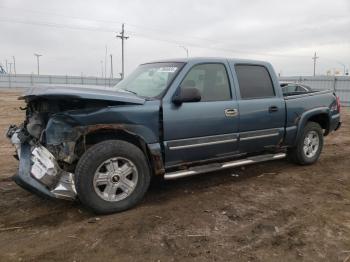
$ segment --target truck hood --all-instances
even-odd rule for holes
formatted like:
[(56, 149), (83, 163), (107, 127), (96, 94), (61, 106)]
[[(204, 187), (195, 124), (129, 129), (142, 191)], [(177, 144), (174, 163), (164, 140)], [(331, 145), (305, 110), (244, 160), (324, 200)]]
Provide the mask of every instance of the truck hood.
[(134, 104), (145, 104), (145, 99), (127, 91), (123, 91), (110, 88), (103, 88), (95, 86), (81, 86), (75, 87), (69, 86), (51, 85), (49, 86), (41, 86), (30, 88), (26, 91), (24, 95), (20, 96), (19, 99), (24, 99), (28, 102), (35, 100), (39, 98), (56, 99), (62, 98), (67, 99), (71, 98), (75, 99), (94, 100), (98, 100), (120, 102)]

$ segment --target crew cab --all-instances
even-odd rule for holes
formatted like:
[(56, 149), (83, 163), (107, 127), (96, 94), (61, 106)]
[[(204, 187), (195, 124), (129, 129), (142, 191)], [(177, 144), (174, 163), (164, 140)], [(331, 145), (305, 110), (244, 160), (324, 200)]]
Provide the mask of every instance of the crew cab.
[(340, 102), (332, 91), (325, 91), (288, 95), (284, 95), (272, 66), (266, 62), (248, 60), (217, 58), (193, 58), (189, 59), (173, 59), (142, 64), (130, 75), (111, 89), (80, 88), (74, 87), (39, 87), (30, 89), (21, 97), (26, 103), (26, 120), (19, 126), (11, 126), (7, 134), (16, 148), (20, 171), (13, 177), (17, 184), (37, 194), (56, 198), (77, 199), (94, 212), (104, 214), (126, 210), (139, 203), (147, 191), (152, 179), (175, 179), (207, 172), (265, 161), (281, 159), (287, 156), (296, 163), (306, 165), (315, 163), (321, 154), (324, 136), (340, 128)]

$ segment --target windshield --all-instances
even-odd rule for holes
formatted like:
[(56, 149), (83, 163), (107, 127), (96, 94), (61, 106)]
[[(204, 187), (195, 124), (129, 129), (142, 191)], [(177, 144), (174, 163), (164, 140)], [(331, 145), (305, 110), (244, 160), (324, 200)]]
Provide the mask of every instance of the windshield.
[(174, 78), (177, 73), (182, 67), (183, 63), (152, 63), (141, 65), (130, 75), (116, 85), (115, 87), (120, 90), (124, 90), (135, 94), (139, 96), (148, 97), (154, 98), (159, 96), (163, 93)]

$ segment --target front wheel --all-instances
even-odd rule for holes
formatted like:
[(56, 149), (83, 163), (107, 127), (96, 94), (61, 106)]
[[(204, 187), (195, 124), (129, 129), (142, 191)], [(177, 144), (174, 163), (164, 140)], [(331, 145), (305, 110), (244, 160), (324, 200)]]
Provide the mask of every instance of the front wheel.
[(296, 147), (289, 150), (288, 155), (291, 160), (296, 163), (303, 165), (307, 165), (315, 163), (318, 159), (321, 153), (323, 146), (323, 131), (321, 127), (318, 123), (312, 122), (308, 122), (305, 127), (301, 136), (299, 140)]
[(124, 141), (116, 140), (109, 140), (97, 144), (88, 149), (81, 158), (78, 163), (76, 168), (75, 179), (76, 188), (78, 196), (82, 203), (96, 213), (103, 214), (118, 212), (128, 209), (140, 202), (149, 187), (150, 181), (150, 171), (145, 156), (141, 150), (134, 145)]

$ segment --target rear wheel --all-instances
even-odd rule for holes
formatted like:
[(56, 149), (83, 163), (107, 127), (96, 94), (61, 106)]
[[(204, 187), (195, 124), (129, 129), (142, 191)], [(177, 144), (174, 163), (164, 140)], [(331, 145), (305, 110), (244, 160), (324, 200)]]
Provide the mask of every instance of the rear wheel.
[(315, 163), (318, 159), (321, 153), (323, 146), (323, 131), (321, 127), (318, 123), (312, 122), (308, 122), (305, 127), (296, 147), (289, 150), (288, 155), (291, 160), (296, 163), (303, 165), (307, 165)]
[(81, 158), (76, 166), (75, 180), (78, 196), (82, 203), (95, 212), (103, 214), (118, 212), (128, 209), (140, 202), (149, 187), (150, 179), (150, 173), (146, 158), (141, 150), (134, 145), (124, 141), (116, 140), (109, 140), (97, 144), (88, 149)]

